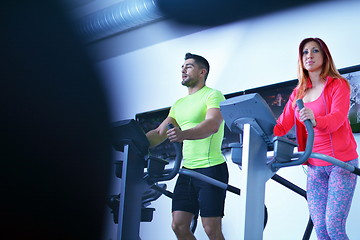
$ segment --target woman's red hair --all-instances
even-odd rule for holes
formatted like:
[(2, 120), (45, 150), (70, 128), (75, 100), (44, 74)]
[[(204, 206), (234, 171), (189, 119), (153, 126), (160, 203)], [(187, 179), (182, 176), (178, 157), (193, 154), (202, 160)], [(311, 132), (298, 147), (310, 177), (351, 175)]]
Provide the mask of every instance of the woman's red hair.
[[(330, 52), (327, 46), (324, 41), (319, 38), (307, 38), (302, 40), (299, 46), (298, 51), (298, 84), (296, 88), (298, 89), (297, 94), (294, 100), (293, 104), (295, 104), (295, 101), (300, 98), (303, 98), (307, 90), (307, 89), (311, 88), (311, 84), (308, 71), (304, 67), (302, 59), (304, 46), (309, 42), (313, 41), (317, 43), (320, 47), (320, 52), (322, 53), (323, 59), (322, 72), (321, 70), (320, 76), (323, 81), (326, 81), (326, 77), (329, 76), (334, 78), (338, 78), (345, 79), (341, 75), (336, 68), (334, 63)], [(348, 80), (346, 81), (349, 86)]]

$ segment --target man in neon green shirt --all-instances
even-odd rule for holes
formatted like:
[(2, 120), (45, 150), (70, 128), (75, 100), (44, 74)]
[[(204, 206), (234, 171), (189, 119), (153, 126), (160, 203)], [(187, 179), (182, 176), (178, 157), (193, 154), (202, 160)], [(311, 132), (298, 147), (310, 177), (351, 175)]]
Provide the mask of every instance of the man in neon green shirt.
[[(224, 122), (219, 107), (221, 101), (226, 100), (220, 91), (207, 87), (205, 84), (209, 71), (209, 64), (207, 60), (201, 56), (188, 53), (185, 56), (185, 62), (182, 68), (182, 84), (188, 88), (188, 95), (178, 100), (171, 108), (168, 117), (155, 129), (150, 131), (146, 134), (151, 147), (155, 146), (163, 142), (167, 137), (172, 142), (183, 142), (183, 167), (189, 169), (196, 171), (226, 183), (228, 182), (228, 171), (226, 163), (221, 151), (221, 145), (224, 133)], [(173, 195), (172, 210), (173, 221), (172, 222), (172, 227), (178, 239), (191, 240), (196, 239), (190, 230), (190, 226), (192, 219), (200, 213), (204, 229), (210, 240), (224, 240), (221, 228), (221, 221), (224, 214), (224, 207), (226, 191), (217, 187), (188, 176), (180, 175), (177, 180)], [(167, 126), (171, 122), (175, 127), (167, 131)]]

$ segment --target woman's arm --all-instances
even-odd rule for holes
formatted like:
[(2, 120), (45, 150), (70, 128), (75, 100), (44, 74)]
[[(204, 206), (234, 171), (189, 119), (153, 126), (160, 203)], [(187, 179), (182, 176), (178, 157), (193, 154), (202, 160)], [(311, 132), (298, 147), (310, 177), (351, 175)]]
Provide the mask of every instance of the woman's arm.
[(344, 79), (335, 79), (331, 86), (332, 88), (330, 94), (331, 94), (330, 98), (330, 102), (326, 102), (327, 106), (326, 106), (329, 111), (325, 116), (317, 116), (315, 120), (316, 120), (316, 128), (323, 131), (334, 132), (340, 128), (343, 125), (345, 121), (348, 121), (348, 114), (350, 106), (350, 89), (348, 85)]
[(282, 113), (279, 117), (276, 122), (277, 122), (275, 126), (274, 127), (274, 135), (277, 136), (282, 136), (286, 134), (293, 127), (295, 122), (294, 121), (295, 117), (294, 114), (294, 110), (293, 101), (295, 97), (295, 89), (290, 96), (288, 101), (285, 106)]

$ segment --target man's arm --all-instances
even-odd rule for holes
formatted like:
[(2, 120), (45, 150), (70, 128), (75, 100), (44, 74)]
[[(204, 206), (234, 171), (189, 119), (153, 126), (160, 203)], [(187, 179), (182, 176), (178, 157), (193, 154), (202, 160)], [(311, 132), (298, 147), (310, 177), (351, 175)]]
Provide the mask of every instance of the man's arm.
[(174, 118), (168, 117), (156, 128), (146, 133), (146, 136), (150, 143), (150, 147), (154, 147), (160, 144), (167, 139), (167, 133), (168, 129), (167, 126), (170, 122), (171, 123), (175, 126), (178, 127), (178, 125)]
[(193, 128), (188, 129), (183, 131), (176, 127), (167, 131), (167, 135), (170, 141), (173, 142), (181, 142), (184, 140), (193, 140), (202, 139), (207, 137), (217, 132), (223, 120), (221, 113), (219, 108), (210, 108), (209, 110), (208, 108), (206, 115), (205, 120)]

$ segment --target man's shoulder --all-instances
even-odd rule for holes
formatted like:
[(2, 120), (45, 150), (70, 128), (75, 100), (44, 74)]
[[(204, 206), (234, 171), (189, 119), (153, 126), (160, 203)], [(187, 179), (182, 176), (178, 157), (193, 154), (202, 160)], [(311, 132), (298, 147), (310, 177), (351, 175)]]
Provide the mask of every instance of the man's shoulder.
[(221, 91), (217, 89), (212, 88), (208, 88), (207, 94), (208, 98), (220, 99), (219, 100), (221, 101), (225, 99), (225, 97)]
[(207, 92), (210, 93), (220, 94), (223, 95), (221, 91), (217, 89), (206, 86), (205, 87)]

